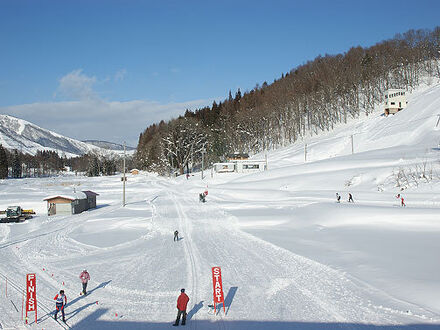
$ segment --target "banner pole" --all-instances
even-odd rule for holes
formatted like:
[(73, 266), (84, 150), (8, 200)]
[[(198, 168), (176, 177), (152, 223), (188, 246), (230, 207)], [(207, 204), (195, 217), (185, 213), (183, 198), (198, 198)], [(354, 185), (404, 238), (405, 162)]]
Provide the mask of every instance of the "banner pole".
[(23, 322), (23, 317), (24, 303), (24, 291), (22, 291), (22, 304), (21, 315), (21, 319)]

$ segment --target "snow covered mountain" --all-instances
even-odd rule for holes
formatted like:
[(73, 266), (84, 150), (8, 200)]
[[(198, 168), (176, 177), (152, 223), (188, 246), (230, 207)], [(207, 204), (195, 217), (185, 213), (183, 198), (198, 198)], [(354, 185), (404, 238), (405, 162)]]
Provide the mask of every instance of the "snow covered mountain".
[(47, 150), (56, 151), (60, 154), (64, 153), (67, 157), (76, 156), (91, 152), (103, 154), (108, 154), (110, 150), (101, 148), (97, 146), (70, 138), (61, 135), (33, 124), (27, 121), (7, 115), (0, 114), (0, 143), (5, 148), (11, 150), (16, 149), (24, 153), (35, 155), (38, 150)]
[[(106, 141), (94, 140), (85, 140), (81, 142), (84, 142), (88, 144), (91, 144), (104, 149), (113, 150), (123, 151), (124, 150), (124, 146), (120, 144), (110, 142)], [(136, 148), (128, 146), (126, 146), (126, 151), (132, 151), (136, 149)]]

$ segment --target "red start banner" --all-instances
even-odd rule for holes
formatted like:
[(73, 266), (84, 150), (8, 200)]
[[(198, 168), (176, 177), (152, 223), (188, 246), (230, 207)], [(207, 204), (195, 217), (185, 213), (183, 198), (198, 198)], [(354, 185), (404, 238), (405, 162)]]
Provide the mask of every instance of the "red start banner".
[(36, 288), (36, 275), (34, 274), (27, 274), (26, 279), (27, 284), (26, 287), (26, 322), (27, 324), (28, 316), (28, 312), (35, 312), (35, 321), (37, 324), (37, 309)]
[(222, 286), (221, 268), (219, 267), (212, 267), (213, 290), (214, 304), (214, 310), (216, 313), (216, 304), (224, 303), (223, 304), (223, 308), (225, 313), (224, 298)]

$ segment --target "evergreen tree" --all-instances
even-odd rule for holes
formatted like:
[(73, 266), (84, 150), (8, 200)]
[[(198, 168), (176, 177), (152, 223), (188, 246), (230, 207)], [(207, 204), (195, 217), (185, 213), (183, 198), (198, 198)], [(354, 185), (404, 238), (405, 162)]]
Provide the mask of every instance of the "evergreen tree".
[(21, 178), (22, 174), (22, 170), (21, 161), (20, 157), (16, 149), (14, 152), (14, 154), (12, 166), (12, 174), (13, 178)]
[(99, 176), (100, 174), (100, 166), (98, 158), (95, 156), (93, 156), (89, 163), (89, 167), (87, 173), (88, 176)]
[(103, 175), (114, 175), (116, 171), (116, 166), (115, 161), (109, 158), (104, 158), (103, 162), (102, 163), (102, 169)]
[(8, 163), (6, 153), (4, 149), (0, 143), (0, 179), (4, 179), (7, 178), (8, 174)]

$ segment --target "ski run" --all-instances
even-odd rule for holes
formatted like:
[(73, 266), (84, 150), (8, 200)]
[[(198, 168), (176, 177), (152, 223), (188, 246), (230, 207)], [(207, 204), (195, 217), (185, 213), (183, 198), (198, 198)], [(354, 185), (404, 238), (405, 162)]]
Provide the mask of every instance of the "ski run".
[[(186, 328), (195, 330), (214, 329), (319, 329), (368, 329), (393, 330), (440, 329), (440, 182), (438, 177), (408, 183), (403, 190), (396, 187), (396, 173), (424, 164), (440, 176), (440, 126), (436, 124), (440, 114), (440, 83), (433, 83), (408, 93), (409, 106), (394, 116), (381, 116), (380, 106), (373, 115), (354, 119), (336, 129), (267, 153), (268, 171), (254, 173), (213, 173), (208, 169), (203, 180), (198, 172), (188, 177), (167, 178), (143, 172), (128, 176), (126, 191), (126, 206), (122, 207), (122, 184), (119, 176), (88, 178), (72, 174), (57, 177), (2, 180), (0, 188), (0, 210), (14, 204), (35, 209), (37, 216), (20, 224), (0, 224), (0, 329), (172, 329), (177, 314), (176, 303), (183, 287), (189, 298)], [(71, 194), (74, 189), (98, 192), (97, 208), (72, 216), (47, 216), (46, 196)], [(32, 312), (27, 326), (21, 318), (22, 296), (28, 273), (36, 273), (38, 321), (35, 325)], [(225, 305), (212, 310), (213, 292), (211, 270), (215, 265), (221, 267)], [(66, 292), (65, 323), (54, 319), (55, 303), (54, 297), (61, 289)], [(82, 287), (79, 275), (85, 268), (91, 274), (86, 295), (80, 295)], [(205, 203), (199, 202), (199, 193), (209, 191)], [(304, 162), (304, 143), (308, 146), (307, 162)], [(402, 206), (397, 194), (405, 198), (406, 207)], [(351, 153), (351, 134), (354, 140), (354, 154)], [(258, 154), (253, 159), (265, 159), (265, 154)], [(179, 240), (173, 240), (176, 229), (179, 234)], [(337, 204), (336, 193), (340, 194), (341, 200)], [(349, 192), (355, 202), (348, 202)]]

